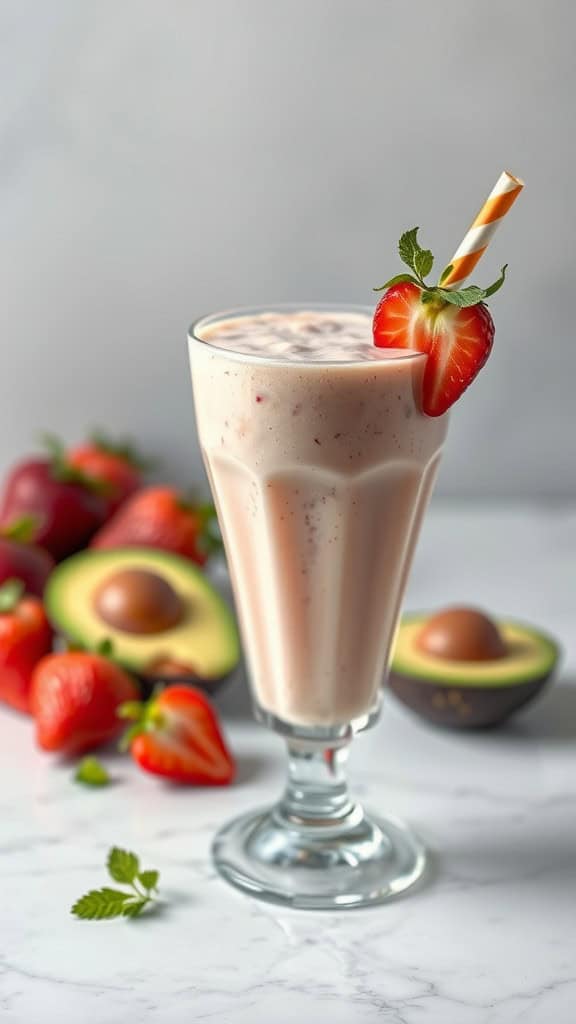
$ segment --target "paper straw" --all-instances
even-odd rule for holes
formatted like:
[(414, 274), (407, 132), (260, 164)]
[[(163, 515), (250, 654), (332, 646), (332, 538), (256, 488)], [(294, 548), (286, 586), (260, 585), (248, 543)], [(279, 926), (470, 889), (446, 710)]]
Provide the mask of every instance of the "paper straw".
[(470, 274), (485, 251), (497, 229), (524, 186), (524, 182), (506, 171), (504, 171), (480, 210), (450, 262), (452, 269), (441, 283), (443, 288), (458, 289)]

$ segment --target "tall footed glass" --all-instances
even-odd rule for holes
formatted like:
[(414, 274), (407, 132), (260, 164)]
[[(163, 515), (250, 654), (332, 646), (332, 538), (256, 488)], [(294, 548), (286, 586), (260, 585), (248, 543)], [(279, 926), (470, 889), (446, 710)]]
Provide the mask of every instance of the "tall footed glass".
[(415, 352), (375, 350), (371, 343), (370, 311), (361, 307), (306, 304), (226, 312), (197, 322), (190, 332), (190, 353), (196, 414), (202, 451), (222, 529), (249, 670), (257, 719), (286, 738), (289, 758), (287, 787), (277, 805), (249, 813), (227, 824), (215, 839), (213, 853), (217, 869), (228, 881), (262, 899), (303, 908), (351, 907), (384, 901), (412, 885), (425, 870), (425, 851), (419, 840), (401, 821), (369, 814), (349, 796), (344, 767), (351, 739), (379, 718), (380, 692), (415, 544), (433, 483), (447, 427), (447, 417), (428, 418), (421, 412), (420, 398), (425, 356)]

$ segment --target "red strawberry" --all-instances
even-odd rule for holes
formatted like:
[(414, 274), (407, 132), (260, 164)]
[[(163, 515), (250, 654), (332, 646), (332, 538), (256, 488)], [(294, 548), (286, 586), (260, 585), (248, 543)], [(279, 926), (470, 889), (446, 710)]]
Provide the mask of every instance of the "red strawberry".
[(115, 515), (94, 537), (91, 547), (102, 549), (132, 546), (159, 548), (177, 553), (203, 565), (213, 541), (208, 532), (209, 520), (214, 517), (213, 509), (209, 514), (208, 507), (189, 504), (177, 489), (167, 486), (158, 486), (142, 490), (129, 499)]
[(448, 279), (454, 267), (445, 268), (438, 285), (428, 285), (424, 278), (431, 272), (434, 260), (431, 251), (422, 249), (417, 240), (418, 227), (404, 233), (399, 242), (399, 255), (412, 272), (399, 274), (384, 285), (385, 293), (375, 312), (373, 324), (374, 343), (378, 347), (415, 350), (428, 356), (423, 376), (422, 409), (429, 416), (441, 416), (462, 394), (475, 378), (485, 363), (491, 351), (495, 330), (492, 318), (483, 301), (499, 290), (505, 280), (506, 266), (502, 268), (500, 277), (488, 288), (473, 286), (446, 289), (441, 282)]
[(141, 458), (132, 446), (126, 443), (114, 444), (99, 434), (95, 434), (88, 442), (71, 449), (67, 453), (67, 458), (70, 464), (84, 473), (87, 477), (108, 487), (109, 491), (107, 496), (108, 514), (112, 515), (122, 503), (142, 485), (144, 472), (150, 464), (147, 460)]
[(77, 651), (50, 655), (39, 663), (33, 674), (31, 698), (32, 711), (36, 721), (36, 741), (42, 749), (72, 755), (91, 749), (114, 738), (122, 728), (116, 711), (123, 702), (138, 699), (138, 688), (130, 676), (104, 656)]
[(130, 701), (120, 712), (121, 716), (133, 720), (133, 725), (128, 729), (125, 740), (136, 763), (147, 772), (165, 777), (175, 782), (199, 785), (225, 785), (232, 781), (235, 770), (234, 761), (226, 745), (214, 710), (203, 693), (188, 686), (174, 685), (168, 687), (145, 704)]
[(30, 543), (35, 530), (35, 521), (29, 517), (24, 517), (13, 523), (11, 527), (0, 529), (0, 584), (11, 578), (21, 579), (27, 593), (42, 597), (46, 582), (55, 564), (53, 559), (47, 551)]
[(34, 542), (48, 550), (57, 561), (85, 546), (106, 517), (106, 505), (97, 485), (68, 463), (58, 454), (51, 459), (38, 458), (22, 461), (14, 467), (6, 482), (0, 505), (0, 527), (10, 527), (24, 516), (35, 520)]
[(0, 699), (21, 711), (30, 712), (30, 690), (32, 674), (38, 662), (52, 650), (52, 631), (41, 603), (36, 597), (23, 597), (24, 585), (21, 581), (13, 579), (5, 582), (0, 589)]
[(494, 324), (488, 308), (482, 303), (464, 308), (447, 304), (439, 309), (434, 300), (425, 304), (422, 300), (422, 289), (415, 284), (404, 282), (393, 286), (385, 293), (375, 312), (373, 328), (375, 345), (382, 347), (415, 349), (428, 355), (424, 373), (422, 403), (423, 411), (430, 416), (440, 416), (458, 399), (475, 378), (486, 362), (491, 351), (494, 335)]

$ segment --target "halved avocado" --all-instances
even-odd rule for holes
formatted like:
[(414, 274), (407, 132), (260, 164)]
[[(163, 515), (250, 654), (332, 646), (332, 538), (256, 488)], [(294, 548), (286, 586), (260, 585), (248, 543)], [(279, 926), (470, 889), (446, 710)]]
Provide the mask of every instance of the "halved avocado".
[[(52, 624), (70, 640), (94, 651), (106, 638), (112, 642), (114, 659), (134, 672), (149, 678), (190, 675), (206, 680), (217, 680), (228, 674), (238, 663), (240, 653), (238, 633), (233, 615), (224, 600), (198, 568), (185, 558), (158, 549), (134, 547), (81, 552), (60, 563), (49, 579), (45, 595), (46, 608)], [(165, 672), (167, 666), (174, 666), (175, 672)]]
[(559, 658), (559, 646), (550, 636), (532, 626), (508, 620), (498, 621), (496, 625), (504, 646), (502, 656), (472, 660), (457, 659), (432, 654), (423, 649), (421, 639), (431, 617), (419, 614), (405, 617), (399, 627), (392, 659), (389, 686), (398, 698), (412, 710), (436, 724), (456, 728), (484, 728), (498, 725), (536, 696), (551, 676)]

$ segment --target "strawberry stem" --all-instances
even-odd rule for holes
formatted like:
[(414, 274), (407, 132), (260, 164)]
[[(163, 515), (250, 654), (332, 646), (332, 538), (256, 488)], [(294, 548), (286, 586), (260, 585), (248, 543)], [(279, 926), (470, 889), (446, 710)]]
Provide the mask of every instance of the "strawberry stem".
[(105, 497), (113, 493), (114, 488), (108, 483), (90, 476), (80, 469), (70, 464), (67, 458), (64, 445), (56, 435), (45, 433), (40, 438), (42, 445), (46, 448), (50, 458), (52, 477), (60, 483), (78, 485), (94, 493)]
[(9, 614), (14, 611), (23, 595), (25, 591), (25, 584), (20, 579), (14, 578), (8, 578), (0, 587), (0, 614)]
[(39, 524), (38, 518), (31, 515), (23, 515), (8, 525), (0, 528), (0, 536), (7, 539), (16, 541), (25, 544), (32, 543)]
[(119, 457), (141, 472), (147, 472), (157, 468), (160, 464), (160, 460), (142, 455), (129, 439), (125, 438), (113, 442), (103, 431), (96, 429), (89, 434), (89, 441), (102, 452)]

